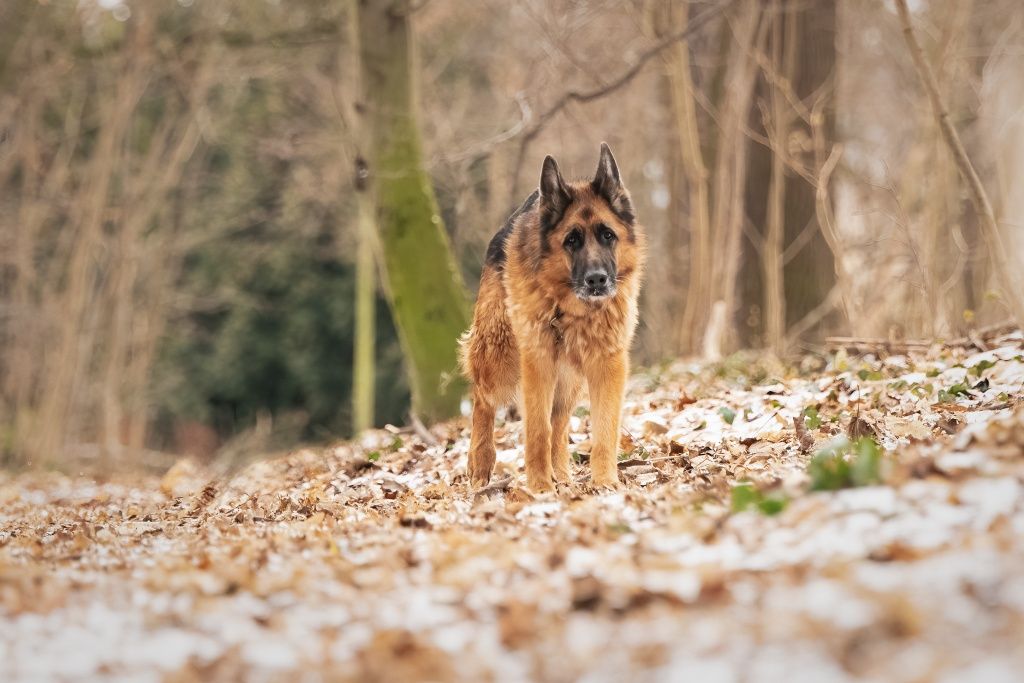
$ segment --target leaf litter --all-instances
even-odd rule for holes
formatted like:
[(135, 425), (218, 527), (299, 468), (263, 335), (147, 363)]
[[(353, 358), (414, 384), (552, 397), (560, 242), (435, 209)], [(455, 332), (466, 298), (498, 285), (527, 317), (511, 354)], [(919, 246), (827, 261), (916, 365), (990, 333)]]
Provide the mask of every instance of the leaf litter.
[(1018, 681), (1024, 659), (1024, 417), (1022, 336), (1015, 332), (983, 354), (943, 348), (887, 358), (835, 356), (818, 372), (798, 372), (764, 357), (743, 354), (713, 365), (679, 363), (633, 377), (627, 397), (619, 465), (622, 490), (595, 494), (588, 486), (589, 414), (579, 410), (570, 423), (576, 479), (553, 494), (535, 496), (524, 487), (520, 421), (508, 419), (497, 427), (498, 463), (490, 486), (472, 491), (466, 477), (467, 424), (456, 420), (424, 434), (393, 429), (369, 432), (358, 441), (261, 461), (231, 476), (184, 459), (160, 477), (124, 473), (97, 481), (48, 473), (0, 474), (0, 680), (203, 680), (452, 681), (777, 680)]

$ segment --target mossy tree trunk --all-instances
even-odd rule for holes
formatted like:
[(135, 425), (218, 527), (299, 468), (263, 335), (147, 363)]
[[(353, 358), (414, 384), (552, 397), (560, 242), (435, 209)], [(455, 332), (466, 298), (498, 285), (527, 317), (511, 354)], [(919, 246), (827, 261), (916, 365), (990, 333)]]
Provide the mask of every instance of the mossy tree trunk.
[(438, 420), (456, 415), (465, 388), (457, 372), (456, 339), (470, 322), (467, 293), (453, 256), (430, 181), (424, 168), (416, 115), (414, 51), (410, 21), (410, 6), (407, 0), (359, 0), (361, 74), (365, 97), (361, 125), (369, 136), (368, 172), (376, 200), (381, 261), (387, 294), (403, 348), (412, 395), (414, 414), (425, 420)]

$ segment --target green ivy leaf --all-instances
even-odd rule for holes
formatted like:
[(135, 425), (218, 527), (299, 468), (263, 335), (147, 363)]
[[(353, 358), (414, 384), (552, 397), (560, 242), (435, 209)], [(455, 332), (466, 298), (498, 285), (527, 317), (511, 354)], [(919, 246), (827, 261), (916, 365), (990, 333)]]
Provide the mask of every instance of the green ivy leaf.
[(862, 437), (855, 445), (855, 452), (850, 469), (851, 482), (853, 486), (865, 486), (881, 483), (881, 450), (877, 443), (871, 437)]
[(731, 491), (731, 508), (733, 512), (741, 512), (757, 502), (758, 493), (751, 482), (743, 482), (733, 487)]
[(977, 377), (981, 377), (984, 371), (995, 366), (995, 362), (985, 359), (983, 359), (973, 366), (970, 367), (969, 372)]
[(731, 508), (733, 512), (740, 512), (753, 508), (767, 516), (772, 516), (778, 514), (784, 510), (788, 504), (789, 500), (780, 494), (770, 494), (766, 495), (749, 482), (741, 482), (731, 489)]
[(850, 449), (850, 442), (847, 437), (841, 436), (831, 441), (815, 454), (808, 465), (808, 473), (811, 480), (810, 487), (811, 491), (836, 490), (843, 487), (848, 478), (849, 468), (842, 456)]
[(958, 397), (962, 396), (971, 397), (969, 385), (965, 382), (961, 382), (951, 386), (946, 389), (940, 390), (938, 394), (938, 403), (947, 403), (954, 402)]
[(789, 501), (784, 497), (764, 497), (758, 504), (758, 508), (762, 514), (769, 516), (773, 516), (782, 512), (787, 506)]
[(808, 473), (811, 479), (810, 489), (815, 491), (832, 490), (876, 484), (882, 482), (882, 449), (872, 437), (862, 437), (852, 444), (846, 437), (840, 437), (815, 454), (808, 466)]

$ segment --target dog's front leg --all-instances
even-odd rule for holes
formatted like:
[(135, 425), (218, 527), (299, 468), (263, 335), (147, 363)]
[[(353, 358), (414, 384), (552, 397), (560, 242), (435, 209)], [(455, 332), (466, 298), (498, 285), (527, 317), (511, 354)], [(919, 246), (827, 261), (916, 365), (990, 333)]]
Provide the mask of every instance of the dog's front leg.
[(624, 352), (608, 358), (594, 359), (587, 371), (587, 378), (591, 401), (592, 430), (591, 479), (594, 486), (598, 488), (617, 488), (619, 484), (617, 469), (617, 456), (619, 444), (619, 431), (625, 383), (628, 370), (628, 358)]
[(553, 489), (553, 473), (551, 459), (551, 418), (556, 374), (553, 359), (542, 351), (531, 350), (521, 354), (522, 386), (525, 420), (525, 463), (528, 487), (535, 492), (545, 492)]

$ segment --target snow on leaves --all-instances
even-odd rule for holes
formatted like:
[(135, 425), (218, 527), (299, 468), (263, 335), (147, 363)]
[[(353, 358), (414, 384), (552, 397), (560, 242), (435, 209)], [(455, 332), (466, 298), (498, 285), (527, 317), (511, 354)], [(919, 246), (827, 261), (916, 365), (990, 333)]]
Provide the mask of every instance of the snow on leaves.
[[(368, 434), (359, 442), (260, 462), (231, 477), (183, 460), (159, 478), (118, 474), (100, 483), (48, 474), (0, 475), (0, 679), (291, 680), (300, 672), (310, 680), (790, 680), (1018, 680), (1024, 658), (1018, 639), (1024, 625), (1024, 533), (1024, 362), (1019, 332), (983, 354), (935, 349), (927, 354), (853, 359), (840, 355), (820, 374), (795, 374), (763, 357), (736, 357), (715, 366), (678, 364), (634, 377), (628, 395), (619, 468), (626, 487), (620, 492), (593, 495), (580, 465), (573, 486), (536, 497), (524, 488), (518, 420), (499, 424), (496, 478), (485, 490), (472, 491), (466, 481), (467, 426), (458, 422), (434, 428), (432, 442), (394, 428)], [(570, 450), (581, 464), (589, 457), (588, 416), (584, 409), (572, 418)]]

